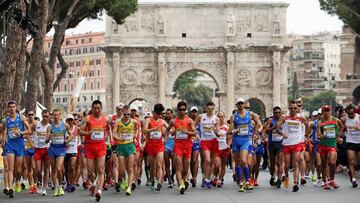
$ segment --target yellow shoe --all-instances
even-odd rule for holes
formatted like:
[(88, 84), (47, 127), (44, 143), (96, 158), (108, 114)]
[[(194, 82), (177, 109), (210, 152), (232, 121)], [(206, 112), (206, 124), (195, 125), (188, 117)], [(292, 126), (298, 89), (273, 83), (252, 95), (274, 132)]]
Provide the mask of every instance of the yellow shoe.
[(54, 196), (60, 196), (59, 190), (60, 189), (56, 188), (54, 190)]
[(63, 188), (61, 186), (58, 190), (60, 195), (64, 195), (65, 194)]
[(124, 190), (126, 190), (127, 187), (126, 182), (125, 180), (122, 180), (121, 184), (121, 188)]
[(20, 183), (16, 183), (15, 188), (15, 192), (20, 193), (21, 192), (21, 188)]
[(288, 189), (289, 187), (289, 177), (285, 177), (284, 184), (284, 188)]
[(125, 195), (126, 194), (128, 196), (132, 195), (131, 194), (131, 187), (127, 187)]

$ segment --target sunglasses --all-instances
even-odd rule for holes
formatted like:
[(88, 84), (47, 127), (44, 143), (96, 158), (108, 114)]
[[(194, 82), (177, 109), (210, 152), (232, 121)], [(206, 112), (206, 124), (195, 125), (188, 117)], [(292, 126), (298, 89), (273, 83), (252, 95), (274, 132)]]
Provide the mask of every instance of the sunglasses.
[(291, 107), (288, 109), (295, 110), (298, 108), (296, 107)]
[(243, 107), (246, 109), (250, 109), (250, 107)]
[(34, 114), (29, 114), (26, 116), (34, 116)]
[(224, 118), (224, 116), (218, 116), (218, 118)]
[(177, 109), (180, 111), (186, 111), (188, 109), (182, 108)]
[(47, 118), (51, 116), (42, 116), (43, 118)]
[(126, 116), (130, 116), (130, 114), (128, 113), (122, 115)]

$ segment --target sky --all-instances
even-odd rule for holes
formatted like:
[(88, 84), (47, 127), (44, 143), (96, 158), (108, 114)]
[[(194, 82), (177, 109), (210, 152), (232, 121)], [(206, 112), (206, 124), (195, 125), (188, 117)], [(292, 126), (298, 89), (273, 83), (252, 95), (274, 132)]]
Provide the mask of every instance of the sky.
[[(318, 0), (275, 0), (275, 2), (285, 2), (290, 4), (287, 11), (287, 34), (314, 34), (318, 32), (327, 31), (340, 31), (343, 24), (336, 16), (331, 16), (326, 13), (320, 9), (319, 2)], [(80, 23), (75, 29), (71, 29), (67, 30), (66, 34), (76, 34), (90, 32), (90, 31), (94, 32), (105, 31), (105, 19), (101, 20), (85, 20)], [(140, 2), (185, 2), (229, 2), (274, 2), (274, 0), (263, 0), (259, 1), (241, 0), (137, 0)]]

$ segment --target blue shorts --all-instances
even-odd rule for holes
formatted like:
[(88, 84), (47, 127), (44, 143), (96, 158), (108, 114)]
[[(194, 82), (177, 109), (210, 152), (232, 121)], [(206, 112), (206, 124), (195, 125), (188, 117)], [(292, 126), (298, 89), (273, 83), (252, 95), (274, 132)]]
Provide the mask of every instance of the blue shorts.
[(249, 146), (250, 146), (249, 140), (248, 138), (244, 139), (240, 140), (242, 139), (234, 139), (233, 137), (232, 150), (233, 152), (237, 153), (243, 150), (249, 150)]
[(200, 151), (200, 147), (201, 149), (200, 145), (200, 141), (195, 141), (197, 142), (193, 142), (192, 148), (192, 152)]
[(2, 152), (1, 156), (5, 157), (6, 156), (6, 152), (5, 148), (2, 148)]
[(262, 144), (260, 145), (258, 145), (256, 149), (256, 156), (262, 156), (265, 152), (264, 145)]
[(18, 143), (12, 143), (6, 142), (5, 146), (4, 151), (6, 155), (10, 154), (14, 154), (16, 156), (20, 157), (24, 156), (25, 146), (24, 144)]
[(27, 148), (29, 149), (25, 149), (24, 157), (25, 156), (32, 157), (34, 154), (34, 149), (32, 148)]
[(174, 139), (168, 139), (165, 144), (165, 152), (173, 153), (174, 149)]
[(61, 156), (64, 156), (65, 158), (66, 152), (66, 148), (64, 147), (52, 147), (51, 145), (48, 149), (48, 155), (51, 159), (55, 159)]
[(319, 142), (314, 142), (313, 145), (313, 154), (316, 155), (316, 153), (320, 152), (319, 151)]

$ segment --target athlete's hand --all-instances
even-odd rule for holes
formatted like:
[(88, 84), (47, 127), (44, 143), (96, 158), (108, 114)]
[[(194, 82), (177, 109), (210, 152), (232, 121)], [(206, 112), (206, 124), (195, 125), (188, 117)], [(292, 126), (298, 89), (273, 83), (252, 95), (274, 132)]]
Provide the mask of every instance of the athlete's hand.
[(340, 144), (344, 143), (343, 142), (343, 138), (339, 137), (337, 139), (337, 143)]
[(18, 130), (15, 131), (16, 136), (19, 136), (20, 135), (20, 131)]
[(134, 145), (136, 146), (138, 143), (136, 139), (134, 139)]
[(288, 138), (288, 134), (284, 132), (283, 135), (283, 139), (287, 139)]
[(356, 131), (360, 131), (360, 126), (358, 125), (354, 127), (356, 128), (355, 129)]

